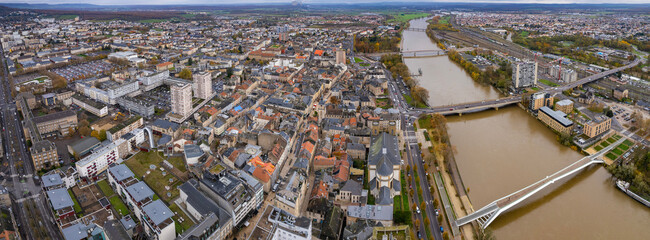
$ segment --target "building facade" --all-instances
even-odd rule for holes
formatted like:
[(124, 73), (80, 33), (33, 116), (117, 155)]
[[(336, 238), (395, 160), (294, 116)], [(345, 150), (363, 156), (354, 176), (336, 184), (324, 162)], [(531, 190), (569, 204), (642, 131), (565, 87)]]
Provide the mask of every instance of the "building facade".
[(171, 113), (179, 115), (182, 118), (187, 117), (191, 113), (192, 109), (192, 86), (189, 84), (175, 84), (171, 86), (171, 100), (172, 106)]
[(555, 103), (554, 107), (556, 111), (560, 111), (565, 113), (566, 114), (571, 114), (569, 113), (573, 112), (573, 108), (574, 104), (573, 101), (572, 101), (568, 99), (564, 99), (566, 100), (562, 100)]
[(545, 106), (540, 108), (538, 114), (538, 118), (547, 125), (556, 131), (565, 134), (570, 134), (574, 126), (573, 122), (565, 117), (567, 115), (560, 111), (555, 111)]
[(207, 72), (201, 72), (194, 75), (193, 74), (193, 79), (194, 81), (192, 86), (193, 88), (194, 96), (198, 98), (204, 99), (208, 99), (212, 94), (212, 84), (211, 73)]
[(42, 169), (51, 167), (56, 166), (56, 167), (60, 166), (58, 159), (58, 155), (56, 146), (51, 141), (47, 140), (42, 140), (44, 141), (39, 141), (34, 143), (30, 149), (31, 154), (34, 167), (37, 172)]
[(608, 117), (603, 115), (598, 115), (591, 120), (584, 124), (583, 133), (591, 138), (608, 131), (611, 127), (611, 118)]
[(537, 72), (538, 66), (536, 62), (525, 62), (521, 61), (512, 64), (513, 73), (512, 74), (513, 87), (516, 89), (535, 86), (537, 83)]

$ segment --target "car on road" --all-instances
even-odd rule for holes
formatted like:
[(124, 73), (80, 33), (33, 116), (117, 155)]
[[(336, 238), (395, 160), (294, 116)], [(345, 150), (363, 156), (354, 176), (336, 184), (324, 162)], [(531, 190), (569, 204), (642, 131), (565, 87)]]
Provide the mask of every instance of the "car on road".
[(439, 232), (444, 233), (444, 229), (441, 225), (440, 230), (441, 231)]
[(419, 215), (421, 212), (419, 208), (419, 207), (416, 206), (416, 211)]
[(436, 216), (439, 216), (439, 210), (437, 209), (435, 209), (435, 212)]

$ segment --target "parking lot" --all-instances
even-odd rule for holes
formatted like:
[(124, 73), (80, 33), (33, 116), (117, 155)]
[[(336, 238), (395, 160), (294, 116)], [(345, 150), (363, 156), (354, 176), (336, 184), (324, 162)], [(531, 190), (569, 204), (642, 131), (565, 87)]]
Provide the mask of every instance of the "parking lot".
[(101, 73), (108, 73), (114, 71), (117, 65), (111, 63), (107, 61), (98, 60), (80, 64), (70, 65), (63, 67), (50, 70), (52, 72), (63, 77), (68, 81), (72, 81), (81, 79), (88, 78), (95, 76)]

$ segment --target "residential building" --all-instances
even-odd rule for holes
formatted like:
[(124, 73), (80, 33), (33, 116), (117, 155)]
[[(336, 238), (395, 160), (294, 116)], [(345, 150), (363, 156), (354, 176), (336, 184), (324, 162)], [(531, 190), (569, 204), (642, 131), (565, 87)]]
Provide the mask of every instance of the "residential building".
[(282, 210), (277, 208), (275, 208), (268, 218), (268, 222), (274, 224), (273, 230), (271, 239), (278, 240), (312, 240), (312, 223), (311, 219), (304, 217), (298, 217)]
[(564, 112), (565, 114), (569, 114), (574, 111), (573, 110), (574, 105), (573, 101), (572, 101), (568, 99), (564, 99), (555, 103), (554, 108), (554, 110)]
[(347, 221), (367, 220), (371, 220), (379, 222), (384, 226), (393, 226), (393, 206), (361, 205), (363, 206), (351, 205), (347, 207)]
[(575, 70), (568, 68), (562, 68), (562, 67), (558, 65), (554, 65), (554, 66), (550, 68), (550, 75), (555, 79), (557, 79), (565, 83), (569, 83), (573, 82), (577, 80), (577, 73)]
[(540, 108), (538, 114), (538, 118), (547, 125), (556, 131), (565, 134), (570, 134), (574, 126), (572, 121), (566, 118), (566, 114), (560, 111), (555, 111), (545, 106)]
[(306, 173), (303, 169), (292, 168), (288, 173), (287, 176), (290, 176), (286, 180), (282, 182), (276, 194), (275, 201), (274, 199), (275, 206), (295, 216), (299, 216), (301, 211), (304, 198), (307, 188), (307, 183), (308, 177)]
[(194, 75), (193, 74), (193, 79), (194, 81), (192, 86), (194, 94), (195, 97), (203, 99), (207, 99), (211, 97), (212, 93), (212, 82), (211, 73), (209, 72), (201, 72)]
[(77, 173), (75, 168), (67, 166), (69, 167), (58, 168), (51, 171), (47, 173), (41, 177), (42, 187), (46, 190), (50, 190), (64, 187), (67, 189), (74, 187), (76, 185), (76, 181)]
[(50, 190), (46, 192), (51, 205), (55, 212), (55, 216), (60, 220), (67, 218), (65, 217), (75, 216), (74, 203), (66, 188), (59, 188), (57, 189)]
[(550, 95), (552, 94), (541, 92), (537, 92), (533, 94), (532, 94), (530, 98), (530, 106), (529, 106), (531, 110), (535, 111), (544, 106), (552, 106), (553, 104), (553, 100), (554, 98)]
[(220, 240), (225, 239), (232, 231), (232, 216), (224, 209), (220, 207), (213, 201), (208, 198), (195, 187), (199, 184), (196, 180), (191, 179), (179, 187), (180, 195), (180, 200), (186, 208), (186, 210), (193, 219), (197, 219), (199, 222), (195, 225), (181, 234), (178, 238), (179, 240), (206, 239), (211, 239)]
[(36, 171), (40, 171), (42, 169), (46, 169), (52, 167), (56, 167), (60, 166), (58, 159), (58, 155), (56, 146), (51, 141), (47, 140), (43, 140), (34, 143), (30, 149), (31, 154), (34, 167)]
[(144, 222), (145, 230), (150, 239), (163, 240), (171, 240), (176, 239), (176, 234), (175, 223), (172, 217), (175, 214), (161, 201), (163, 200), (158, 199), (142, 207), (142, 213), (141, 222)]
[(601, 134), (608, 131), (611, 127), (611, 122), (612, 122), (611, 118), (608, 117), (604, 115), (601, 114), (596, 116), (591, 120), (587, 122), (583, 125), (583, 133), (589, 137), (591, 138)]
[(262, 184), (249, 175), (241, 171), (230, 172), (225, 169), (220, 172), (216, 173), (205, 172), (202, 179), (199, 182), (199, 187), (206, 195), (217, 203), (217, 205), (226, 210), (233, 218), (233, 227), (239, 226), (247, 215), (261, 206), (263, 197), (263, 189)]
[(144, 122), (144, 121), (141, 116), (135, 115), (124, 121), (114, 126), (107, 131), (106, 130), (107, 139), (110, 141), (115, 141), (115, 140), (120, 138), (126, 134), (130, 132), (143, 126)]
[(83, 96), (78, 94), (74, 94), (72, 98), (72, 103), (95, 115), (99, 117), (103, 117), (107, 115), (108, 115), (108, 109), (107, 105), (104, 104), (89, 98)]
[(171, 102), (172, 106), (171, 113), (180, 116), (179, 118), (183, 118), (188, 117), (192, 110), (192, 86), (189, 84), (175, 84), (171, 86)]
[(95, 224), (91, 223), (87, 225), (82, 222), (80, 222), (62, 229), (61, 230), (65, 240), (73, 240), (96, 239), (105, 239), (105, 234), (102, 228)]
[(344, 183), (336, 197), (336, 201), (341, 201), (353, 203), (365, 203), (365, 197), (367, 197), (367, 190), (363, 189), (361, 184), (353, 180), (349, 180)]
[(518, 61), (520, 62), (513, 63), (512, 66), (513, 71), (512, 75), (513, 87), (516, 89), (527, 87), (534, 87), (537, 83), (537, 73), (538, 67), (537, 62), (530, 62)]
[(122, 161), (122, 157), (126, 156), (130, 149), (130, 144), (126, 140), (122, 139), (118, 139), (112, 142), (111, 142), (106, 145), (99, 148), (94, 151), (89, 155), (76, 162), (76, 167), (80, 177), (94, 178), (108, 168), (110, 164), (115, 163), (119, 163)]
[(149, 117), (151, 116), (155, 113), (155, 109), (154, 105), (146, 101), (145, 101), (127, 96), (123, 96), (119, 98), (117, 98), (116, 103), (122, 107), (123, 108), (131, 112), (134, 112), (145, 117)]

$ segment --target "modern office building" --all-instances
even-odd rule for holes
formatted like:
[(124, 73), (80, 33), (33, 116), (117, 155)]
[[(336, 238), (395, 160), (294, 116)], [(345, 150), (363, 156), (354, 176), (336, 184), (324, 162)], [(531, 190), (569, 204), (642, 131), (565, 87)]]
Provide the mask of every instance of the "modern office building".
[(545, 106), (540, 108), (538, 114), (538, 118), (547, 125), (558, 132), (566, 134), (570, 134), (572, 129), (573, 129), (574, 125), (572, 121), (566, 118), (566, 114), (560, 111), (555, 111)]
[(182, 118), (186, 117), (191, 113), (192, 109), (192, 86), (189, 84), (175, 84), (171, 86), (171, 100), (172, 106), (171, 113), (178, 115)]
[(512, 64), (512, 71), (513, 71), (512, 75), (513, 87), (516, 89), (527, 87), (534, 87), (537, 83), (537, 72), (538, 66), (536, 62), (528, 62), (520, 61)]
[(611, 127), (611, 118), (601, 114), (596, 116), (591, 120), (587, 122), (583, 125), (583, 133), (589, 137), (591, 138), (608, 131)]
[(192, 86), (193, 88), (194, 96), (198, 98), (205, 99), (209, 99), (212, 94), (212, 82), (211, 73), (207, 72), (201, 72), (194, 75), (193, 74), (193, 79), (194, 81)]

